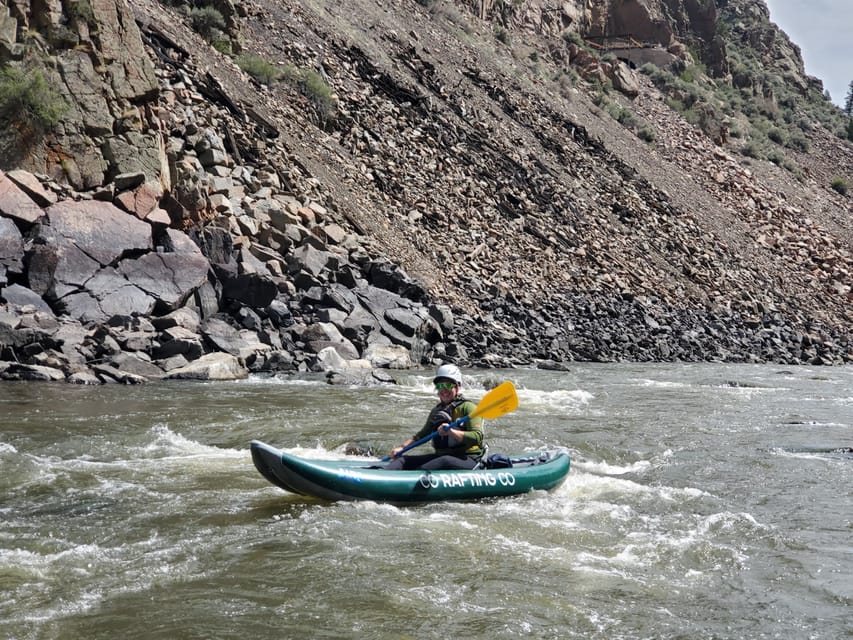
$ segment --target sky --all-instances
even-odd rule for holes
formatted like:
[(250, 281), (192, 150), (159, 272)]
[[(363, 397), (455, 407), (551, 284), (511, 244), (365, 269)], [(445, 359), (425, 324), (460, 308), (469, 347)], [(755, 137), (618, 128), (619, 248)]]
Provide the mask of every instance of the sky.
[(824, 89), (828, 90), (834, 103), (843, 107), (850, 83), (853, 79), (853, 0), (764, 0), (770, 9), (770, 19), (786, 33), (792, 41), (800, 47), (807, 74), (823, 80)]

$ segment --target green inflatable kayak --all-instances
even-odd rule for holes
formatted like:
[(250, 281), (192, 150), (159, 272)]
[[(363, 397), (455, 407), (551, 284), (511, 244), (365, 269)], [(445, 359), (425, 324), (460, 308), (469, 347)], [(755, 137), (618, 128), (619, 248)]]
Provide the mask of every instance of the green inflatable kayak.
[(251, 442), (252, 459), (257, 469), (270, 482), (290, 492), (330, 500), (367, 500), (400, 504), (455, 500), (465, 500), (516, 495), (535, 490), (550, 490), (557, 487), (565, 480), (570, 468), (569, 455), (562, 451), (549, 451), (510, 456), (512, 466), (471, 470), (407, 471), (376, 468), (384, 463), (376, 459), (362, 459), (324, 460), (299, 458), (256, 440)]

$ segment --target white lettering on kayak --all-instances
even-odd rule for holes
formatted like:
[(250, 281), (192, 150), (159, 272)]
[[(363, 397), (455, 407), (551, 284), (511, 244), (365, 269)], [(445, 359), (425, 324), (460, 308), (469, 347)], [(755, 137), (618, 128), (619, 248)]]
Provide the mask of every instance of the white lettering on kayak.
[(361, 474), (357, 471), (350, 469), (342, 468), (338, 468), (338, 477), (342, 479), (348, 480), (353, 482), (358, 483), (362, 482), (363, 478)]
[[(496, 473), (482, 472), (466, 472), (447, 474), (435, 474), (427, 473), (419, 477), (418, 482), (424, 488), (432, 488), (459, 489), (481, 487), (494, 487), (498, 485), (510, 488), (516, 484), (516, 478), (512, 472), (500, 472)], [(337, 477), (342, 480), (357, 483), (365, 481), (365, 476), (357, 470), (348, 468), (338, 468)]]
[(442, 486), (442, 488), (455, 488), (493, 486), (500, 484), (502, 486), (514, 486), (516, 481), (513, 473), (501, 472), (495, 475), (491, 473), (460, 473), (430, 476), (430, 485), (433, 487)]
[(430, 474), (425, 474), (419, 478), (419, 482), (423, 488), (435, 488), (438, 486), (439, 482), (438, 478)]

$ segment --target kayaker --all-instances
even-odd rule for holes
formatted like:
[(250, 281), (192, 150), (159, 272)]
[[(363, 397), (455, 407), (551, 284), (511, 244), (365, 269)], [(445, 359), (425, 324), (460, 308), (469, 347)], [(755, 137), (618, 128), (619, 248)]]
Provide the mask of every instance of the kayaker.
[[(390, 452), (391, 460), (384, 469), (421, 469), (428, 470), (451, 469), (472, 469), (476, 467), (484, 452), (483, 418), (474, 417), (449, 430), (448, 425), (458, 418), (468, 415), (476, 409), (477, 405), (464, 397), (461, 390), (462, 384), (462, 374), (458, 367), (452, 364), (443, 364), (437, 370), (433, 381), (440, 401), (431, 411), (423, 427), (412, 438)], [(436, 453), (417, 455), (399, 455), (402, 449), (434, 432), (432, 443)]]

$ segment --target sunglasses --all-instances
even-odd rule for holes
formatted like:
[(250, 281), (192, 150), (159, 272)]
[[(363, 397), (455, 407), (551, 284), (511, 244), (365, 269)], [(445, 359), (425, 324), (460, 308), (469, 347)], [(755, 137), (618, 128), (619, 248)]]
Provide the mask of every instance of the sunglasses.
[(452, 382), (437, 382), (433, 384), (437, 390), (448, 390), (456, 388), (456, 383)]

